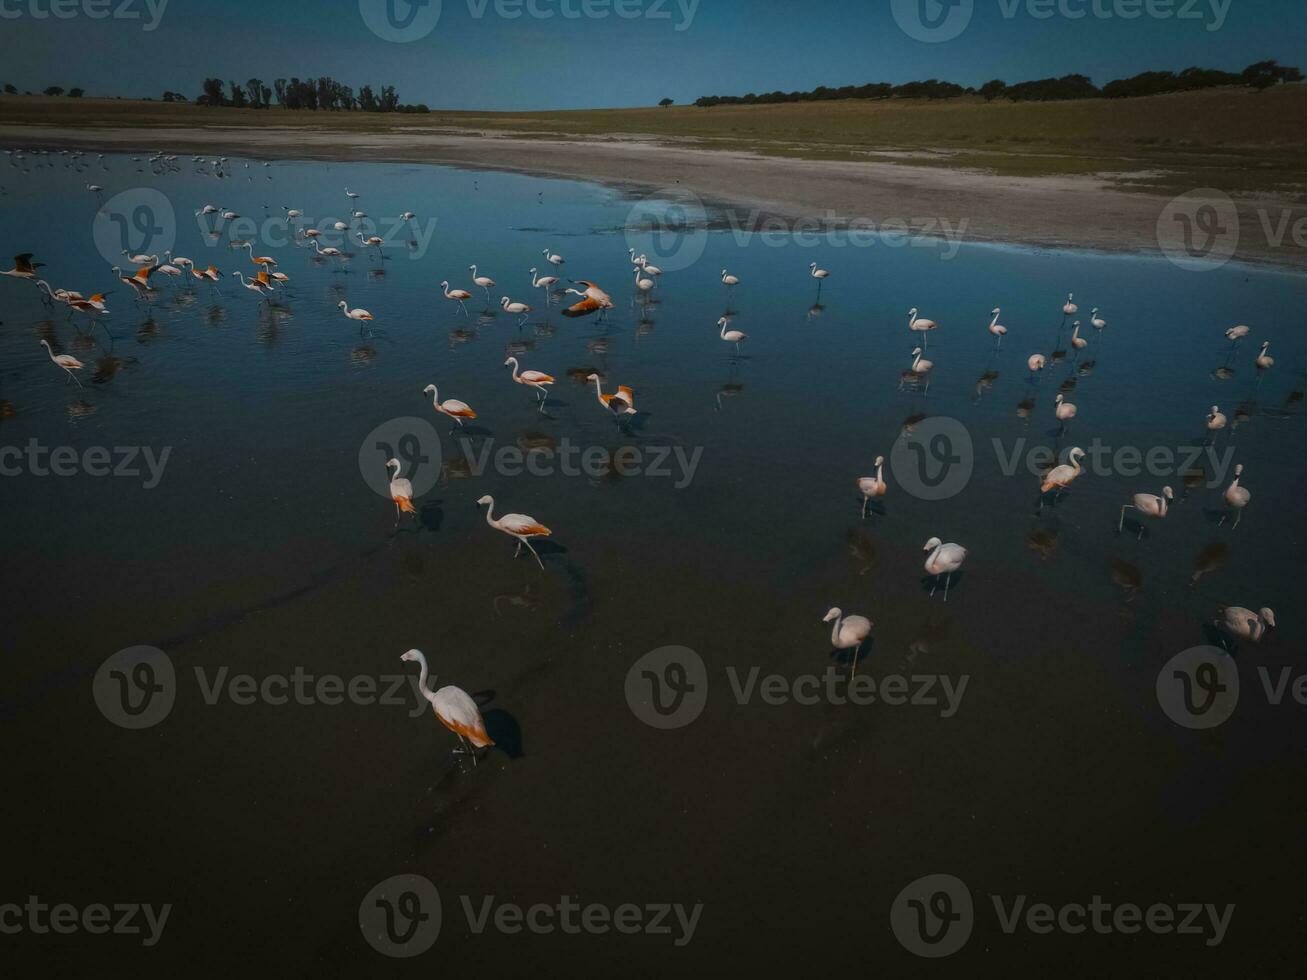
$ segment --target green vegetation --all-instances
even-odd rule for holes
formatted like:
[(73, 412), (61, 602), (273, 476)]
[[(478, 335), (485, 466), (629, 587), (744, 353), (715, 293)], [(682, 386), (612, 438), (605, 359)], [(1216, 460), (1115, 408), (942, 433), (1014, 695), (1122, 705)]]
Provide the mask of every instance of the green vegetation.
[(1122, 100), (1100, 98), (1061, 102), (1018, 102), (974, 96), (938, 101), (899, 100), (743, 105), (503, 113), (435, 111), (420, 115), (196, 106), (192, 103), (26, 97), (0, 98), (0, 124), (45, 125), (68, 128), (109, 127), (211, 130), (280, 127), (318, 132), (411, 135), (414, 140), (454, 133), (502, 134), (528, 138), (645, 139), (704, 149), (739, 150), (806, 159), (886, 162), (933, 167), (969, 167), (1014, 176), (1100, 174), (1126, 188), (1167, 191), (1213, 186), (1232, 193), (1262, 191), (1307, 201), (1301, 162), (1307, 147), (1307, 86), (1291, 83), (1260, 92), (1249, 88), (1220, 88)]
[(806, 92), (776, 92), (738, 96), (704, 96), (694, 104), (702, 108), (724, 105), (747, 105), (831, 101), (851, 99), (881, 100), (894, 98), (940, 100), (980, 93), (988, 102), (1000, 97), (1015, 101), (1062, 101), (1097, 98), (1127, 98), (1232, 86), (1244, 86), (1260, 90), (1283, 84), (1303, 81), (1303, 73), (1295, 67), (1282, 66), (1272, 60), (1253, 64), (1239, 74), (1194, 67), (1181, 72), (1150, 72), (1110, 82), (1100, 90), (1087, 76), (1080, 74), (1035, 80), (1009, 85), (1001, 79), (990, 81), (978, 90), (936, 79), (901, 84), (877, 83), (836, 88), (822, 87)]

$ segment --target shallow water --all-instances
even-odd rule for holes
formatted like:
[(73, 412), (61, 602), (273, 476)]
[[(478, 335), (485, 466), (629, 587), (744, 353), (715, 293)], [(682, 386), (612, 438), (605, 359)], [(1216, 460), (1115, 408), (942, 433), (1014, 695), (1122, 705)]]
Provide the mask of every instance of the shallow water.
[[(34, 251), (54, 287), (114, 291), (99, 325), (44, 304), (29, 282), (0, 279), (0, 447), (150, 447), (161, 476), (38, 475), (26, 462), (0, 482), (3, 509), (13, 858), (6, 893), (72, 902), (150, 901), (175, 905), (163, 942), (148, 951), (126, 938), (65, 937), (62, 954), (176, 968), (267, 960), (295, 971), (370, 973), (382, 960), (359, 936), (359, 904), (378, 881), (403, 872), (428, 876), (444, 896), (441, 938), (408, 969), (439, 968), (647, 975), (745, 966), (918, 967), (885, 923), (899, 889), (928, 872), (952, 873), (969, 884), (980, 914), (961, 962), (990, 950), (1018, 969), (1126, 953), (1151, 967), (1218, 969), (1291, 951), (1299, 910), (1284, 899), (1301, 846), (1302, 705), (1268, 702), (1257, 669), (1298, 671), (1303, 631), (1295, 609), (1303, 464), (1301, 276), (1234, 265), (1199, 275), (1156, 259), (964, 245), (949, 259), (943, 247), (744, 238), (714, 209), (709, 233), (649, 234), (642, 195), (579, 183), (419, 166), (228, 161), (224, 178), (91, 154), (81, 171), (55, 156), (25, 173), (4, 162), (0, 214), (9, 251)], [(440, 680), (479, 694), (496, 747), (474, 768), (448, 756), (454, 739), (405, 691), (390, 705), (205, 698), (217, 678), (412, 676), (400, 653), (423, 648)], [(821, 617), (832, 604), (876, 622), (859, 675), (940, 675), (967, 687), (953, 714), (925, 705), (737, 702), (731, 677), (849, 673)], [(1181, 936), (1006, 936), (990, 910), (990, 893), (1048, 901), (1235, 903), (1233, 927), (1219, 947)], [(225, 273), (219, 289), (164, 280), (148, 308), (112, 279), (90, 183), (161, 190), (175, 213), (176, 251)], [(1280, 626), (1266, 643), (1238, 648), (1239, 707), (1219, 728), (1192, 732), (1168, 720), (1155, 694), (1159, 670), (1178, 652), (1216, 639), (1206, 626), (1225, 603), (1276, 609)], [(459, 895), (509, 902), (704, 903), (694, 940), (680, 949), (665, 935), (476, 934)], [(1192, 488), (1177, 470), (1138, 476), (1106, 461), (1040, 510), (1037, 476), (1004, 461), (1033, 447), (1208, 448), (1203, 416), (1213, 403), (1230, 417)], [(969, 433), (975, 469), (956, 495), (927, 501), (897, 456), (882, 511), (862, 519), (853, 481), (944, 416)], [(97, 669), (113, 652), (140, 644), (164, 649), (177, 670), (175, 705), (158, 725), (134, 732), (109, 722), (91, 697)], [(623, 694), (629, 669), (648, 651), (689, 646), (706, 663), (708, 699), (698, 720), (667, 732), (643, 723)], [(373, 218), (416, 212), (401, 234), (388, 216), (377, 227), (396, 247), (337, 261), (285, 243), (282, 205), (304, 209), (311, 226), (349, 211), (348, 186)], [(567, 257), (563, 275), (603, 283), (617, 304), (606, 318), (567, 319), (529, 283), (546, 247)], [(269, 305), (226, 274), (254, 266), (191, 212), (211, 202), (252, 220), (236, 229), (292, 279)], [(540, 568), (484, 523), (483, 493), (552, 527)], [(419, 518), (396, 526), (377, 442), (393, 440), (419, 487)], [(931, 599), (921, 545), (935, 535), (970, 549), (964, 572)], [(930, 384), (901, 381), (913, 346), (905, 313), (914, 306), (943, 325), (929, 337)], [(1116, 527), (1122, 503), (1170, 483), (1178, 498), (1168, 519)], [(585, 376), (634, 387), (640, 416), (623, 429), (598, 406)], [(1110, 321), (1077, 353), (1060, 308), (1068, 292)], [(471, 262), (535, 310), (521, 325), (469, 285)], [(543, 414), (502, 364), (508, 354), (558, 378)], [(427, 383), (479, 411), (464, 440), (431, 411)], [(628, 244), (666, 268), (650, 302), (632, 297)], [(1236, 461), (1254, 498), (1235, 529), (1220, 502)], [(440, 442), (404, 442), (376, 428), (411, 416), (431, 422)], [(78, 388), (47, 360), (41, 338), (87, 363)], [(128, 207), (128, 246), (158, 252), (169, 222), (147, 242)], [(725, 311), (748, 337), (738, 357), (715, 325)], [(441, 279), (476, 292), (466, 314), (439, 294)], [(1080, 409), (1064, 433), (1052, 415), (1058, 390)], [(997, 351), (986, 327), (997, 304), (1010, 331)], [(540, 448), (592, 454), (569, 472)], [(335, 307), (340, 300), (375, 314), (362, 330)], [(623, 459), (668, 469), (668, 476), (615, 472)], [(1026, 356), (1066, 351), (1031, 381)], [(545, 475), (519, 471), (510, 454), (526, 446)], [(1239, 322), (1254, 332), (1232, 350), (1222, 331)], [(1273, 370), (1253, 368), (1260, 341), (1272, 341)], [(832, 270), (818, 301), (808, 262)], [(724, 266), (743, 280), (732, 293), (718, 281)]]

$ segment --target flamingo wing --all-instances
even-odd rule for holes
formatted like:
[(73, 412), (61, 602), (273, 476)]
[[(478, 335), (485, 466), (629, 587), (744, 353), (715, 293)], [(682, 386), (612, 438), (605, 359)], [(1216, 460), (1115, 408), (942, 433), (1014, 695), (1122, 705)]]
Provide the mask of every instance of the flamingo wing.
[(450, 399), (443, 403), (442, 410), (447, 414), (473, 419), (477, 418), (477, 414), (470, 406), (463, 402), (455, 399)]
[(508, 514), (498, 520), (499, 525), (512, 534), (524, 536), (552, 536), (552, 531), (542, 525), (532, 517), (520, 514)]
[(535, 384), (554, 384), (555, 378), (547, 374), (537, 371), (529, 370), (520, 373), (519, 377), (525, 382)]

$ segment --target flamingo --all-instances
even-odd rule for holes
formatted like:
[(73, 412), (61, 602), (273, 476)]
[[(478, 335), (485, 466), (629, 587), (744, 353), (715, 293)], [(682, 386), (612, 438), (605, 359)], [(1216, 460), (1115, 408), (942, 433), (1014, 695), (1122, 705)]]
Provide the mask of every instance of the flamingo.
[(399, 215), (399, 220), (406, 222), (413, 221), (416, 217), (416, 213), (409, 211), (405, 211)]
[(1076, 417), (1079, 408), (1074, 404), (1066, 401), (1063, 394), (1059, 393), (1055, 399), (1056, 404), (1055, 413), (1058, 420), (1063, 423), (1062, 428), (1065, 431), (1065, 423), (1070, 420)]
[(641, 292), (646, 294), (652, 290), (655, 286), (654, 280), (649, 278), (642, 278), (641, 274), (642, 270), (637, 266), (634, 271), (635, 286)]
[(397, 459), (392, 458), (386, 464), (388, 472), (393, 466), (394, 470), (389, 483), (389, 492), (396, 509), (396, 523), (398, 526), (402, 513), (417, 514), (413, 501), (414, 493), (411, 481), (400, 477), (401, 465)]
[(944, 602), (947, 602), (948, 592), (952, 574), (960, 569), (968, 554), (967, 549), (954, 543), (945, 544), (937, 537), (932, 537), (922, 548), (929, 553), (924, 566), (927, 573), (935, 578), (930, 595), (935, 595), (938, 575), (946, 575)]
[(729, 322), (726, 317), (721, 317), (718, 322), (720, 329), (720, 338), (724, 341), (730, 343), (734, 343), (738, 355), (740, 348), (740, 343), (748, 338), (747, 333), (737, 330), (732, 330), (728, 331), (726, 328)]
[(518, 557), (523, 546), (530, 550), (543, 571), (543, 563), (528, 539), (536, 537), (547, 537), (552, 535), (552, 531), (542, 525), (532, 517), (520, 514), (508, 514), (498, 519), (494, 519), (493, 512), (495, 502), (493, 496), (487, 495), (480, 498), (477, 503), (481, 506), (487, 506), (486, 519), (488, 525), (516, 539), (518, 544), (514, 557)]
[(271, 270), (265, 265), (263, 271), (270, 279), (282, 284), (286, 284), (290, 282), (290, 277), (282, 272)]
[(1217, 431), (1225, 428), (1227, 421), (1227, 417), (1219, 411), (1219, 406), (1213, 405), (1206, 419), (1206, 426), (1209, 431)]
[(1079, 447), (1073, 447), (1068, 455), (1068, 463), (1060, 465), (1051, 470), (1042, 478), (1041, 487), (1040, 505), (1042, 510), (1043, 495), (1055, 489), (1059, 494), (1069, 487), (1083, 472), (1078, 460), (1085, 455), (1085, 451)]
[(1223, 606), (1218, 608), (1218, 617), (1214, 622), (1217, 627), (1232, 638), (1245, 639), (1255, 643), (1260, 642), (1268, 630), (1276, 627), (1274, 610), (1264, 607), (1257, 613), (1245, 608), (1236, 606), (1230, 607)]
[(550, 249), (544, 249), (543, 253), (548, 263), (555, 266), (560, 266), (565, 264), (565, 259), (560, 255), (551, 253)]
[(916, 347), (912, 353), (914, 359), (911, 366), (911, 371), (918, 376), (923, 376), (929, 373), (933, 367), (933, 362), (929, 360), (924, 359), (924, 350), (920, 347)]
[[(1224, 493), (1224, 499), (1227, 505), (1236, 511), (1236, 518), (1233, 527), (1237, 527), (1242, 515), (1242, 510), (1249, 504), (1251, 497), (1250, 491), (1240, 485), (1243, 468), (1243, 464), (1237, 464), (1235, 470), (1235, 478)], [(1227, 515), (1223, 515), (1219, 523), (1223, 524)]]
[(343, 299), (337, 304), (347, 318), (358, 321), (372, 321), (374, 318), (370, 312), (361, 308), (351, 309)]
[(580, 316), (599, 309), (601, 319), (607, 310), (614, 308), (614, 304), (609, 294), (593, 282), (582, 280), (576, 280), (575, 284), (585, 287), (581, 290), (569, 289), (565, 293), (581, 296), (581, 300), (564, 312), (571, 316)]
[(479, 276), (477, 272), (477, 265), (474, 264), (469, 267), (473, 275), (473, 280), (474, 284), (480, 287), (485, 291), (487, 304), (490, 302), (490, 294), (489, 289), (497, 284), (491, 277)]
[(728, 287), (734, 287), (738, 285), (741, 280), (736, 276), (728, 273), (727, 269), (723, 269), (721, 273), (722, 279), (721, 278), (722, 283)]
[(65, 354), (55, 355), (48, 341), (43, 339), (39, 342), (45, 347), (52, 362), (67, 373), (68, 377), (77, 383), (79, 387), (83, 387), (79, 379), (74, 375), (72, 371), (82, 370), (85, 366), (81, 361), (70, 355)]
[(818, 281), (819, 285), (819, 292), (825, 280), (830, 277), (830, 272), (824, 269), (819, 268), (816, 262), (810, 263), (810, 276)]
[(1099, 314), (1099, 309), (1094, 307), (1091, 311), (1091, 326), (1097, 330), (1101, 330), (1105, 328), (1107, 323)]
[(856, 667), (862, 645), (869, 635), (874, 623), (862, 616), (854, 615), (845, 617), (841, 609), (836, 607), (830, 609), (823, 619), (823, 622), (834, 622), (831, 635), (832, 646), (838, 650), (853, 649), (851, 673), (856, 673)]
[(1088, 341), (1079, 337), (1080, 321), (1075, 321), (1073, 325), (1073, 332), (1071, 338), (1071, 344), (1078, 352), (1088, 346)]
[(501, 300), (502, 308), (507, 312), (513, 315), (521, 315), (519, 326), (525, 323), (530, 313), (533, 312), (533, 308), (526, 304), (512, 301), (505, 295)]
[(266, 274), (259, 274), (265, 277), (263, 279), (257, 278), (250, 280), (246, 280), (242, 273), (238, 271), (234, 271), (231, 275), (239, 279), (242, 286), (254, 293), (261, 296), (270, 303), (270, 299), (268, 295), (272, 288), (270, 283), (266, 279)]
[(316, 238), (312, 238), (311, 241), (315, 249), (317, 256), (338, 257), (344, 254), (337, 248), (329, 246), (324, 248), (317, 242)]
[(195, 212), (195, 216), (205, 216), (218, 213), (220, 209), (212, 204), (207, 204)]
[(158, 263), (158, 255), (137, 254), (133, 255), (129, 251), (125, 249), (120, 253), (128, 258), (129, 263), (138, 266), (156, 266)]
[(361, 232), (355, 232), (364, 248), (375, 248), (378, 255), (381, 255), (381, 250), (385, 243), (383, 239), (375, 235), (364, 237)]
[[(1127, 509), (1135, 509), (1145, 516), (1160, 519), (1165, 518), (1168, 512), (1169, 504), (1174, 498), (1173, 489), (1168, 486), (1163, 488), (1161, 496), (1146, 494), (1135, 494), (1132, 499), (1133, 503), (1122, 506), (1118, 527), (1118, 533), (1123, 529), (1124, 514)], [(1139, 537), (1142, 537), (1144, 525), (1140, 524)]]
[(998, 307), (992, 310), (993, 319), (988, 329), (991, 334), (996, 337), (996, 349), (1000, 348), (1003, 337), (1008, 333), (1006, 326), (999, 324), (998, 321), (1001, 311)]
[(442, 281), (441, 285), (444, 291), (444, 295), (446, 299), (458, 302), (462, 311), (466, 314), (465, 301), (472, 298), (470, 293), (461, 289), (451, 290), (448, 281)]
[(589, 374), (586, 380), (595, 382), (597, 400), (602, 407), (609, 410), (616, 416), (629, 415), (633, 416), (637, 414), (634, 404), (633, 390), (626, 386), (618, 386), (616, 393), (605, 395), (602, 390), (602, 384), (598, 374)]
[(1267, 354), (1271, 343), (1268, 341), (1263, 343), (1260, 353), (1255, 362), (1256, 366), (1259, 370), (1269, 370), (1275, 363), (1274, 359)]
[(420, 650), (412, 649), (401, 656), (403, 662), (418, 662), (420, 667), (419, 688), (423, 696), (429, 701), (438, 720), (459, 738), (459, 746), (454, 753), (469, 755), (476, 766), (476, 749), (496, 745), (486, 732), (483, 719), (474, 699), (462, 689), (452, 686), (446, 686), (434, 692), (427, 685), (429, 669), (425, 655)]
[(646, 255), (641, 254), (636, 261), (640, 268), (647, 273), (657, 278), (663, 274), (663, 269), (649, 263)]
[(293, 209), (283, 205), (283, 209), (286, 213), (288, 220), (292, 220), (297, 219), (303, 216), (303, 211), (298, 209)]
[(142, 266), (131, 276), (124, 276), (121, 269), (117, 266), (110, 268), (118, 277), (121, 282), (132, 288), (138, 298), (142, 297), (149, 298), (149, 294), (158, 291), (148, 283), (152, 268), (148, 266)]
[(351, 191), (347, 188), (345, 188), (345, 195), (351, 200), (356, 200), (361, 196), (357, 193)]
[(165, 260), (169, 263), (186, 270), (194, 269), (194, 262), (190, 258), (179, 256), (174, 257), (171, 250), (165, 251)]
[(7, 276), (32, 280), (37, 278), (37, 269), (46, 264), (32, 262), (33, 253), (22, 253), (14, 257), (14, 268), (0, 273)]
[(878, 456), (875, 461), (876, 473), (875, 477), (861, 477), (856, 482), (857, 489), (864, 495), (864, 502), (862, 508), (862, 517), (865, 521), (868, 504), (872, 498), (884, 497), (887, 492), (887, 484), (883, 478), (884, 456)]
[(221, 273), (217, 270), (215, 266), (211, 265), (205, 269), (199, 270), (192, 268), (191, 273), (194, 278), (198, 280), (205, 281), (215, 284), (221, 281)]
[(532, 276), (532, 287), (542, 289), (545, 293), (547, 307), (551, 301), (550, 298), (550, 291), (559, 281), (558, 277), (551, 276), (539, 277), (536, 267), (532, 267), (529, 271)]
[(1232, 346), (1237, 345), (1237, 343), (1251, 332), (1251, 328), (1246, 325), (1238, 325), (1225, 330), (1225, 336), (1232, 342)]
[(532, 370), (519, 372), (519, 364), (516, 357), (510, 357), (504, 362), (504, 366), (512, 365), (512, 381), (531, 387), (540, 392), (540, 411), (543, 413), (548, 393), (546, 387), (555, 383), (555, 378), (547, 374)]
[(470, 406), (463, 402), (455, 399), (449, 399), (442, 403), (438, 397), (438, 391), (435, 385), (431, 384), (424, 389), (424, 393), (432, 396), (434, 409), (439, 413), (454, 419), (460, 428), (463, 426), (463, 419), (476, 420), (477, 414)]
[(1068, 298), (1067, 302), (1063, 307), (1063, 313), (1067, 316), (1072, 316), (1079, 312), (1079, 306), (1073, 302), (1074, 298), (1074, 294), (1068, 294)]
[(1043, 354), (1034, 354), (1029, 357), (1027, 362), (1032, 378), (1046, 367), (1047, 360)]
[(937, 329), (938, 325), (935, 321), (918, 317), (918, 308), (912, 308), (909, 312), (909, 330), (923, 334), (923, 345), (926, 343), (924, 335), (931, 331)]
[(243, 243), (242, 247), (246, 248), (249, 252), (251, 263), (258, 267), (270, 267), (275, 268), (278, 264), (275, 259), (269, 256), (254, 256), (252, 243), (247, 241)]

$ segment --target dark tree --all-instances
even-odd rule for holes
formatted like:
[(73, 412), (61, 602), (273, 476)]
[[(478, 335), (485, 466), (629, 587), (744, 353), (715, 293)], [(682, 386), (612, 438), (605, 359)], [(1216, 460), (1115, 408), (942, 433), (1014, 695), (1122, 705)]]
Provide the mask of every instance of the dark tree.
[(233, 81), (230, 83), (231, 91), (231, 96), (228, 104), (233, 107), (244, 108), (249, 104), (244, 90), (237, 82)]
[(3, 87), (6, 94), (17, 94), (17, 90), (15, 86), (11, 84), (7, 84)]
[(79, 98), (83, 96), (85, 92), (84, 88), (75, 87), (68, 90), (67, 95), (71, 98)]
[(361, 110), (367, 112), (376, 112), (379, 108), (379, 104), (375, 94), (371, 86), (365, 83), (361, 88), (358, 94), (358, 105)]
[(1299, 69), (1285, 66), (1279, 66), (1275, 60), (1269, 60), (1251, 65), (1241, 74), (1245, 84), (1257, 90), (1261, 91), (1282, 83), (1303, 81), (1303, 74)]
[(669, 107), (674, 104), (674, 100), (670, 98), (663, 98), (658, 104), (659, 106), (664, 108)]
[(43, 94), (49, 96), (58, 96), (64, 93), (65, 89), (59, 86), (50, 86), (44, 90)]
[(1007, 90), (1007, 85), (1003, 80), (995, 79), (984, 84), (979, 90), (979, 94), (984, 97), (987, 102), (991, 102), (996, 98), (1003, 96)]
[(285, 78), (279, 78), (274, 81), (275, 92), (278, 104), (284, 107), (287, 107), (287, 83)]
[(205, 105), (220, 106), (226, 104), (224, 89), (224, 84), (220, 78), (206, 78), (203, 84), (203, 93), (201, 97)]

